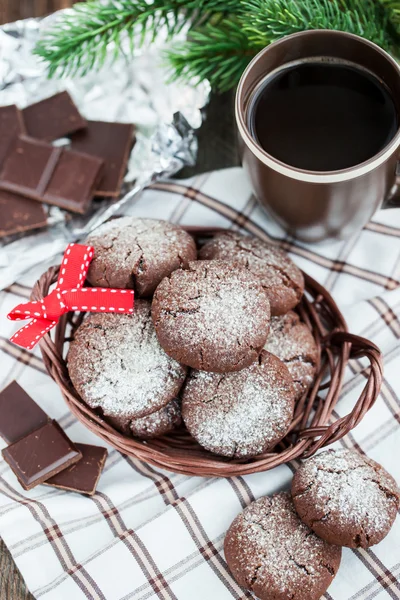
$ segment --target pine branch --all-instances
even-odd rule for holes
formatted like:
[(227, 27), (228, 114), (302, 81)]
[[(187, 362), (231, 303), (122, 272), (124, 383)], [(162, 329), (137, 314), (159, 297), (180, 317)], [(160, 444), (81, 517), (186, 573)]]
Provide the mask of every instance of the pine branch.
[(388, 18), (381, 6), (372, 0), (242, 0), (243, 13), (242, 18), (244, 32), (248, 35), (250, 42), (264, 46), (273, 41), (287, 35), (308, 29), (322, 29), (341, 30), (356, 34), (376, 43), (389, 51), (394, 43), (387, 30), (388, 26)]
[(178, 33), (189, 20), (194, 24), (205, 21), (212, 16), (223, 15), (226, 11), (233, 12), (238, 8), (237, 0), (154, 0), (150, 3), (146, 0), (111, 0), (105, 4), (100, 0), (89, 0), (88, 2), (76, 4), (74, 8), (60, 17), (44, 35), (37, 45), (34, 52), (48, 63), (49, 77), (56, 75), (62, 76), (79, 74), (83, 75), (92, 69), (101, 67), (110, 51), (110, 44), (114, 46), (113, 53), (115, 57), (120, 53), (124, 37), (128, 37), (131, 52), (146, 41), (153, 42), (160, 30), (165, 27), (169, 38)]
[(64, 14), (43, 37), (36, 47), (36, 53), (49, 63), (49, 75), (83, 74), (102, 65), (110, 52), (116, 57), (121, 51), (128, 37), (131, 52), (146, 41), (152, 42), (163, 29), (171, 39), (185, 26), (189, 29), (188, 41), (175, 46), (168, 54), (174, 77), (209, 79), (215, 89), (224, 90), (234, 86), (250, 60), (260, 49), (282, 36), (308, 29), (330, 29), (343, 30), (363, 36), (396, 55), (400, 56), (400, 0), (106, 0), (89, 0)]
[(308, 29), (330, 29), (343, 30), (363, 36), (389, 50), (393, 49), (394, 41), (389, 29), (387, 15), (380, 5), (376, 5), (372, 0), (241, 0), (239, 12), (232, 18), (227, 17), (218, 27), (207, 26), (190, 32), (187, 42), (169, 52), (168, 57), (176, 78), (191, 78), (208, 79), (214, 88), (223, 91), (236, 85), (244, 69), (253, 56), (261, 49), (270, 43), (286, 35)]
[(166, 54), (172, 69), (172, 79), (187, 79), (196, 78), (200, 80), (208, 79), (215, 90), (224, 91), (236, 84), (247, 65), (253, 57), (261, 48), (254, 44), (251, 46), (247, 37), (243, 32), (240, 22), (230, 19), (226, 19), (216, 27), (210, 23), (198, 30), (192, 30), (189, 35), (188, 41), (177, 46)]
[(382, 6), (386, 12), (390, 21), (394, 28), (396, 33), (400, 36), (400, 0), (377, 0)]

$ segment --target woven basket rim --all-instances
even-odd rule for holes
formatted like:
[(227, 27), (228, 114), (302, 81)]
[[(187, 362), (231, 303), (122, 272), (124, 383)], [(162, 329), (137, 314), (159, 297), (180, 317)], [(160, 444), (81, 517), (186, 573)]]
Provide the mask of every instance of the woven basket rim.
[[(362, 337), (349, 333), (345, 320), (334, 300), (327, 290), (304, 272), (306, 292), (296, 310), (314, 335), (320, 355), (320, 359), (314, 383), (308, 391), (296, 404), (294, 416), (290, 431), (283, 441), (273, 451), (247, 459), (225, 459), (202, 449), (183, 428), (165, 436), (144, 441), (123, 434), (116, 430), (84, 403), (70, 381), (64, 353), (69, 331), (77, 327), (84, 317), (83, 313), (69, 313), (60, 318), (52, 334), (48, 334), (39, 342), (45, 366), (50, 375), (57, 383), (70, 410), (87, 428), (123, 454), (165, 470), (189, 475), (223, 477), (230, 477), (265, 471), (298, 458), (306, 458), (312, 455), (320, 448), (336, 442), (358, 425), (378, 396), (382, 382), (383, 363), (380, 350), (374, 343)], [(335, 418), (333, 413), (343, 387), (344, 372), (349, 359), (368, 358), (370, 368), (362, 370), (366, 383), (351, 412), (343, 417)], [(56, 283), (60, 266), (49, 267), (32, 289), (31, 300), (40, 300), (49, 293), (50, 287)], [(210, 231), (203, 228), (191, 229), (191, 233), (205, 235)], [(330, 381), (323, 383), (328, 373)]]

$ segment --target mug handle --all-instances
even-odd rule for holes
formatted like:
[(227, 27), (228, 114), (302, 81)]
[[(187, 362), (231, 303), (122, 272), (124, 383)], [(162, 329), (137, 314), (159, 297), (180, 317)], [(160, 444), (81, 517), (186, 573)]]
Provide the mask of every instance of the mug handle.
[(394, 192), (385, 200), (382, 206), (382, 209), (395, 208), (400, 208), (400, 160), (397, 164), (396, 168), (394, 188)]

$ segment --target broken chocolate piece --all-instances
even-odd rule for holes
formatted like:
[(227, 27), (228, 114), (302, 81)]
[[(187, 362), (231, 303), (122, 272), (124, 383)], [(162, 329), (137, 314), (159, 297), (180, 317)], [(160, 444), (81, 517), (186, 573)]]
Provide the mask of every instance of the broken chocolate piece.
[(7, 443), (12, 444), (28, 434), (49, 422), (49, 417), (24, 390), (15, 380), (0, 392), (0, 435)]
[(22, 111), (26, 129), (28, 135), (34, 138), (47, 141), (52, 141), (56, 139), (64, 137), (80, 129), (86, 127), (86, 121), (80, 114), (68, 92), (64, 91), (29, 106)]
[(77, 462), (82, 457), (81, 453), (68, 438), (56, 421), (51, 421), (1, 451), (2, 455), (13, 471), (24, 489), (29, 490)]
[(45, 202), (64, 208), (73, 212), (86, 213), (93, 196), (98, 182), (101, 176), (103, 161), (96, 157), (85, 154), (67, 150), (63, 150), (61, 153), (47, 185), (43, 198)]
[(0, 238), (9, 235), (33, 230), (47, 225), (47, 218), (45, 210), (40, 202), (9, 192), (0, 189)]
[(47, 143), (24, 136), (20, 136), (14, 142), (0, 172), (0, 189), (8, 191), (75, 212), (83, 214), (87, 211), (99, 178), (103, 161), (99, 158), (53, 146)]
[(108, 453), (106, 448), (79, 443), (75, 443), (76, 448), (81, 451), (82, 457), (80, 461), (47, 480), (43, 484), (65, 490), (73, 491), (88, 495), (93, 495), (96, 490), (97, 484), (104, 466), (106, 458)]
[(94, 121), (88, 121), (86, 129), (80, 131), (70, 136), (72, 149), (90, 154), (98, 157), (104, 160), (104, 168), (99, 185), (96, 190), (95, 195), (100, 196), (107, 196), (118, 197), (120, 193), (123, 178), (125, 174), (130, 151), (133, 143), (134, 126), (130, 124), (110, 122)]
[(17, 136), (25, 133), (25, 128), (21, 113), (16, 105), (0, 106), (0, 167), (4, 160), (12, 143)]

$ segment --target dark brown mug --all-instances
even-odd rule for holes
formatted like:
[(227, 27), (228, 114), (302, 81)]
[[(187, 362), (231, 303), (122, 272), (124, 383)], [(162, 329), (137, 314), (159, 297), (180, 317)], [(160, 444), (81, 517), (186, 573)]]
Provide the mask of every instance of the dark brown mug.
[(295, 168), (278, 160), (264, 150), (251, 135), (248, 126), (249, 101), (256, 86), (271, 72), (291, 62), (308, 58), (324, 56), (351, 62), (371, 72), (386, 84), (391, 93), (400, 118), (400, 68), (394, 59), (377, 45), (360, 37), (348, 33), (328, 30), (310, 30), (288, 36), (266, 47), (252, 60), (241, 77), (236, 94), (235, 109), (243, 165), (249, 176), (256, 196), (262, 205), (292, 234), (305, 241), (315, 241), (346, 238), (362, 228), (379, 208), (400, 205), (399, 200), (396, 196), (399, 179), (396, 172), (400, 155), (400, 129), (386, 147), (370, 159), (353, 167), (335, 171), (314, 171)]

